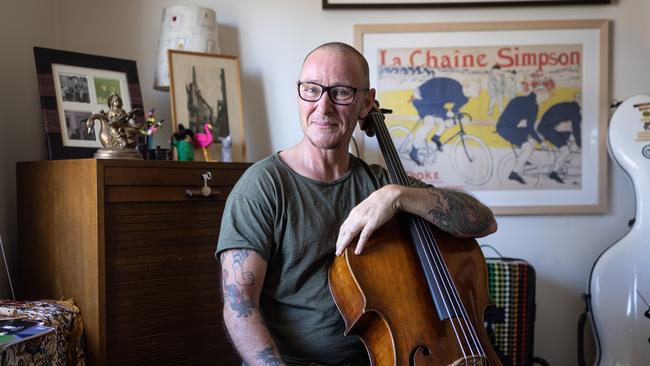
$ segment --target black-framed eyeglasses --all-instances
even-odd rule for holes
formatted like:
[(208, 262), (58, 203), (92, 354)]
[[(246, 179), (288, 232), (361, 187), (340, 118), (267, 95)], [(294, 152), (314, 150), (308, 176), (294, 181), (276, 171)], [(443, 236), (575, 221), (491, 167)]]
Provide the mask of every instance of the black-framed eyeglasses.
[(353, 103), (357, 91), (362, 91), (369, 90), (369, 88), (356, 88), (349, 86), (333, 85), (335, 86), (325, 86), (312, 82), (298, 82), (297, 84), (299, 97), (308, 102), (318, 102), (326, 91), (327, 92), (332, 103), (339, 105), (348, 105)]

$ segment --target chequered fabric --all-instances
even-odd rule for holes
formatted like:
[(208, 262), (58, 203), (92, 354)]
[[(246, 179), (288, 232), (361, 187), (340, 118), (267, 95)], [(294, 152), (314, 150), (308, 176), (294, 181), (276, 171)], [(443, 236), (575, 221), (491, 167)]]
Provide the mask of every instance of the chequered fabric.
[(512, 365), (528, 365), (532, 359), (532, 351), (527, 341), (532, 334), (527, 334), (532, 325), (533, 319), (530, 315), (535, 311), (534, 299), (529, 297), (530, 286), (534, 286), (534, 273), (527, 262), (519, 260), (505, 261), (488, 259), (487, 263), (488, 267), (489, 291), (491, 297), (495, 304), (503, 313), (504, 318), (502, 322), (488, 324), (494, 335), (493, 344), (512, 361)]

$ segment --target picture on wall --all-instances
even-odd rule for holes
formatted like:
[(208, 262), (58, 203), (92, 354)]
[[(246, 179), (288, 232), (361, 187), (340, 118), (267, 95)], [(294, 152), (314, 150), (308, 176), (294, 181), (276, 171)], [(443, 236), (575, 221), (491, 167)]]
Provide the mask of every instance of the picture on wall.
[(60, 107), (59, 112), (60, 126), (63, 145), (69, 147), (78, 147), (101, 148), (102, 146), (99, 140), (100, 125), (92, 124), (90, 130), (85, 122), (91, 115), (102, 110), (108, 110), (108, 97), (112, 94), (116, 93), (121, 96), (125, 108), (130, 111), (131, 103), (127, 87), (128, 84), (124, 73), (90, 68), (59, 64), (52, 64), (52, 71), (55, 76), (54, 80), (57, 103)]
[(191, 129), (196, 150), (194, 160), (213, 161), (245, 161), (245, 152), (242, 101), (239, 61), (237, 57), (175, 50), (169, 50), (170, 88), (174, 131), (181, 129)]
[[(600, 212), (604, 209), (606, 180), (605, 131), (607, 116), (607, 21), (566, 21), (552, 22), (391, 25), (360, 25), (355, 27), (356, 45), (370, 61), (371, 85), (376, 87), (381, 105), (394, 111), (387, 116), (387, 126), (405, 168), (409, 174), (433, 185), (470, 191), (499, 214)], [(375, 140), (364, 138), (362, 153), (368, 160), (379, 160)]]
[(546, 5), (576, 5), (599, 4), (609, 4), (612, 0), (322, 0), (322, 5), (323, 9), (353, 9), (376, 8), (391, 8), (395, 9), (404, 8), (420, 8), (443, 7), (472, 7), (499, 6)]
[[(42, 113), (50, 159), (89, 158), (102, 146), (99, 139), (101, 126), (93, 124), (89, 129), (86, 121), (91, 115), (108, 109), (108, 96), (114, 93), (119, 94), (123, 102), (123, 109), (143, 108), (136, 65), (135, 61), (39, 47), (35, 47), (34, 51), (40, 94)], [(141, 122), (142, 116), (138, 116), (135, 122)]]

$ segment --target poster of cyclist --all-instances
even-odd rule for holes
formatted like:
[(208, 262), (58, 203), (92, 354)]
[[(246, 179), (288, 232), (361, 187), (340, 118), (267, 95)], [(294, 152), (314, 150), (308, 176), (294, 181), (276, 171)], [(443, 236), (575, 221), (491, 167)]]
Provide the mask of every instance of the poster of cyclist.
[[(587, 198), (599, 205), (600, 190), (605, 183), (598, 175), (603, 165), (593, 163), (603, 158), (598, 146), (603, 147), (601, 122), (603, 117), (597, 107), (603, 91), (599, 92), (602, 81), (592, 76), (598, 69), (594, 63), (597, 47), (585, 40), (584, 34), (535, 30), (515, 32), (510, 28), (506, 33), (496, 30), (472, 31), (477, 37), (463, 37), (457, 32), (431, 32), (430, 37), (420, 31), (407, 38), (400, 34), (384, 34), (373, 40), (370, 32), (363, 35), (363, 52), (370, 62), (371, 84), (377, 88), (377, 97), (382, 106), (393, 111), (386, 116), (386, 125), (407, 173), (435, 186), (465, 189), (487, 201), (500, 202), (505, 195), (531, 198), (546, 202), (546, 195)], [(364, 141), (364, 157), (371, 158), (376, 151), (372, 141)]]
[(377, 86), (380, 101), (394, 108), (388, 122), (389, 131), (409, 173), (435, 184), (480, 190), (525, 189), (581, 189), (581, 139), (582, 45), (553, 45), (531, 46), (515, 44), (505, 46), (421, 48), (383, 48), (379, 50), (377, 69)]

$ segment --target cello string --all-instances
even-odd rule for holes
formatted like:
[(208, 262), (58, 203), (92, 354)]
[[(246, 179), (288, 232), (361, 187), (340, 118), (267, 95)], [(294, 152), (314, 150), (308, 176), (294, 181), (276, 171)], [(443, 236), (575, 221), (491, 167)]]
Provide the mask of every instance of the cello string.
[[(466, 341), (470, 343), (465, 332), (465, 327), (470, 334), (471, 342), (475, 345), (468, 344), (472, 350), (474, 347), (480, 355), (485, 356), (485, 352), (479, 340), (474, 327), (471, 322), (466, 309), (460, 297), (448, 270), (441, 253), (435, 244), (435, 240), (429, 226), (425, 224), (423, 220), (416, 221), (419, 227), (418, 235), (424, 234), (433, 246), (429, 245), (425, 247), (433, 247), (436, 252), (432, 253), (432, 248), (428, 248), (427, 261), (436, 263), (436, 270), (446, 283), (445, 290), (449, 299), (452, 300), (452, 306), (457, 315), (461, 315), (458, 321), (464, 334)], [(404, 185), (408, 185), (407, 178), (398, 156), (391, 143), (392, 151), (388, 148), (389, 158), (394, 161), (386, 162), (396, 166), (394, 170), (402, 180)], [(380, 120), (374, 122), (378, 126), (382, 126), (378, 130), (384, 138), (391, 138), (383, 122), (383, 115), (379, 114)], [(446, 309), (448, 312), (448, 306), (445, 299), (443, 298)], [(454, 320), (450, 318), (455, 332)], [(438, 289), (441, 288), (437, 282)], [(433, 271), (433, 266), (429, 264)], [(424, 244), (428, 241), (422, 241)], [(474, 354), (474, 349), (471, 353)], [(449, 293), (451, 288), (451, 294)]]
[(434, 245), (427, 245), (430, 247), (432, 246), (436, 251), (435, 255), (432, 253), (433, 258), (439, 258), (442, 263), (441, 265), (437, 265), (438, 272), (442, 274), (447, 284), (451, 290), (453, 296), (450, 296), (447, 288), (447, 294), (452, 302), (453, 307), (456, 311), (456, 303), (461, 311), (456, 315), (462, 315), (458, 318), (460, 322), (465, 322), (464, 328), (467, 328), (471, 335), (472, 341), (476, 349), (478, 349), (481, 355), (485, 354), (477, 335), (474, 327), (471, 323), (466, 309), (462, 301), (459, 296), (457, 289), (447, 269), (448, 268), (444, 262), (444, 258), (441, 254), (438, 247), (435, 244), (435, 240), (431, 231), (429, 225), (425, 225), (423, 221), (420, 221), (420, 225), (424, 225), (422, 232), (426, 234), (428, 240), (424, 243), (433, 243)]
[[(472, 350), (472, 355), (479, 355), (484, 356), (485, 353), (481, 345), (473, 325), (469, 320), (469, 317), (464, 305), (459, 295), (456, 287), (444, 262), (444, 258), (440, 252), (438, 247), (434, 245), (428, 249), (432, 251), (431, 255), (438, 261), (443, 262), (438, 266), (443, 268), (439, 270), (446, 284), (446, 289), (452, 293), (447, 292), (453, 307), (457, 313), (458, 319), (464, 332), (467, 328), (470, 340), (466, 338), (468, 345)], [(432, 243), (434, 239), (431, 231), (427, 224), (423, 229), (426, 235), (431, 237)], [(474, 349), (476, 349), (476, 354), (475, 353)], [(433, 251), (437, 251), (434, 254)]]
[[(384, 150), (385, 159), (387, 164), (391, 169), (389, 170), (395, 183), (404, 185), (408, 185), (407, 178), (398, 156), (391, 141), (383, 120), (383, 115), (376, 112), (373, 116), (376, 132), (381, 139), (381, 145)], [(453, 319), (450, 319), (453, 330), (464, 357), (466, 357), (465, 347), (464, 347)], [(434, 276), (434, 280), (437, 287), (441, 292), (441, 286), (438, 277)], [(449, 308), (447, 302), (442, 298), (444, 307), (449, 314)], [(421, 234), (416, 230), (415, 234), (417, 234), (419, 238), (412, 238), (415, 240), (422, 240)], [(416, 249), (424, 248), (423, 244), (419, 246), (414, 242)], [(429, 262), (428, 267), (432, 268), (428, 255), (424, 257)]]
[(443, 264), (442, 270), (441, 272), (452, 291), (453, 297), (450, 299), (457, 304), (460, 311), (457, 315), (460, 315), (459, 320), (460, 322), (464, 322), (464, 328), (467, 328), (470, 334), (474, 346), (478, 351), (479, 355), (485, 356), (485, 351), (480, 341), (475, 327), (472, 323), (466, 308), (461, 298), (457, 288), (448, 270), (448, 268), (444, 262), (444, 258), (441, 253), (439, 248), (435, 243), (435, 239), (429, 225), (426, 225), (424, 232), (431, 238), (427, 243), (432, 243), (435, 245), (430, 245), (435, 252), (436, 256), (439, 257)]
[[(430, 241), (427, 243), (436, 243), (430, 230), (430, 225), (426, 225), (423, 219), (413, 217), (415, 226), (415, 230), (414, 234), (417, 235), (421, 244), (415, 243), (417, 249), (422, 248), (424, 253), (422, 256), (428, 263), (421, 263), (425, 266), (429, 266), (430, 271), (434, 274), (433, 278), (435, 283), (442, 298), (440, 299), (443, 303), (448, 314), (450, 314), (449, 309), (450, 302), (444, 298), (445, 293), (448, 299), (453, 299), (453, 282), (445, 281), (445, 276), (440, 273), (445, 273), (444, 268), (445, 268), (444, 261), (435, 260), (436, 257), (426, 245), (427, 241), (423, 239), (423, 235)], [(467, 360), (467, 352), (475, 356), (476, 339), (472, 339), (473, 335), (467, 325), (462, 323), (462, 319), (449, 316), (449, 320), (454, 331), (465, 360)], [(451, 304), (455, 315), (461, 314), (462, 308), (459, 304), (452, 301)], [(405, 174), (396, 169), (395, 171), (400, 173), (404, 185), (408, 185)], [(388, 157), (398, 162), (399, 160), (395, 159), (396, 153)], [(389, 161), (390, 164), (395, 165), (395, 162)], [(464, 341), (460, 339), (460, 333), (462, 333), (462, 337)], [(465, 351), (466, 345), (470, 352)], [(442, 258), (439, 252), (437, 257)], [(444, 286), (439, 282), (443, 281)], [(382, 135), (386, 135), (384, 130)], [(435, 262), (435, 267), (431, 264)], [(459, 327), (462, 332), (458, 332)], [(437, 277), (434, 273), (438, 273)]]
[[(450, 285), (453, 291), (452, 292), (454, 296), (453, 300), (458, 303), (459, 307), (461, 311), (461, 321), (464, 321), (466, 328), (468, 328), (471, 333), (472, 340), (475, 346), (480, 352), (480, 354), (485, 355), (485, 350), (484, 350), (476, 332), (476, 328), (471, 323), (469, 315), (465, 306), (461, 299), (456, 286), (447, 269), (447, 266), (445, 265), (442, 272), (446, 278), (446, 280)], [(434, 243), (435, 245), (435, 240), (429, 226), (427, 224), (425, 232), (429, 235), (432, 240), (427, 243)], [(438, 251), (437, 255), (439, 255), (444, 264), (444, 257), (442, 257), (438, 247), (434, 245), (434, 248)]]
[[(396, 180), (400, 183), (404, 185), (408, 185), (407, 178), (398, 156), (392, 144), (386, 144), (387, 164), (391, 165), (396, 176)], [(421, 219), (413, 218), (415, 220), (415, 233), (419, 238), (413, 238), (419, 240), (421, 244), (418, 247), (416, 243), (416, 249), (422, 248), (424, 251), (424, 257), (428, 263), (427, 264), (431, 271), (434, 271), (432, 261), (436, 263), (436, 271), (440, 273), (441, 264), (437, 261), (433, 260), (434, 257), (423, 243), (423, 228), (429, 226), (423, 226)], [(438, 274), (436, 277), (434, 274), (434, 280), (440, 294), (441, 292), (443, 304), (448, 314), (450, 314), (448, 301), (444, 297), (445, 291), (449, 299), (450, 297), (448, 285), (442, 287), (440, 282), (444, 278)], [(466, 360), (467, 354), (465, 347), (457, 329), (456, 320), (450, 316), (449, 319), (464, 357)], [(378, 133), (385, 139), (390, 137), (382, 121), (375, 121), (378, 128)], [(462, 336), (469, 345), (467, 333), (462, 327)], [(452, 303), (453, 309), (456, 314), (457, 311), (456, 306)], [(399, 182), (400, 178), (403, 182)], [(458, 326), (462, 326), (461, 322)]]
[[(454, 287), (454, 294), (456, 299), (459, 303), (462, 314), (462, 318), (466, 323), (466, 325), (472, 334), (472, 339), (480, 353), (486, 359), (486, 354), (480, 341), (475, 327), (472, 323), (466, 308), (460, 297), (458, 293), (457, 288)], [(452, 281), (452, 280), (448, 273), (446, 273), (449, 279), (447, 280)], [(461, 117), (454, 117), (457, 118), (463, 118)]]
[[(450, 314), (448, 301), (444, 297), (443, 288), (446, 293), (448, 298), (451, 298), (449, 280), (443, 287), (439, 281), (445, 280), (445, 276), (441, 276), (440, 272), (446, 272), (440, 269), (444, 267), (444, 259), (440, 262), (427, 246), (422, 244), (425, 242), (422, 237), (428, 237), (434, 243), (432, 235), (428, 226), (424, 224), (422, 219), (412, 218), (415, 219), (416, 233), (421, 244), (420, 246), (424, 251), (429, 268), (434, 272), (434, 266), (430, 263), (434, 261), (438, 276), (434, 276), (435, 283), (442, 296), (443, 303), (448, 314)], [(392, 166), (395, 180), (402, 185), (408, 185), (408, 179), (394, 147), (390, 141), (390, 136), (384, 123), (382, 114), (378, 113), (373, 116), (377, 134), (383, 138), (386, 156), (386, 163)], [(475, 355), (468, 338), (467, 333), (472, 333), (465, 330), (461, 321), (457, 320), (459, 324), (457, 326), (454, 317), (450, 316), (449, 319), (465, 361), (467, 362), (467, 353), (457, 327), (462, 329), (462, 336), (469, 347), (471, 355)], [(455, 314), (458, 314), (457, 304), (451, 303)], [(422, 229), (427, 228), (429, 235), (426, 235), (427, 231)], [(437, 257), (442, 258), (439, 252)], [(451, 284), (452, 292), (454, 288)]]
[[(422, 219), (419, 223), (422, 225), (421, 230), (427, 237), (427, 241), (423, 241), (426, 243), (433, 243), (433, 245), (428, 245), (432, 257), (437, 264), (436, 265), (438, 273), (442, 276), (446, 284), (445, 289), (455, 311), (457, 311), (456, 315), (459, 315), (459, 321), (461, 324), (463, 331), (467, 330), (470, 335), (472, 345), (466, 337), (469, 347), (477, 350), (478, 354), (484, 356), (485, 352), (479, 340), (474, 327), (471, 322), (463, 302), (460, 297), (454, 282), (449, 272), (443, 256), (435, 243), (435, 239), (429, 225), (425, 224)], [(474, 356), (474, 352), (472, 349), (472, 353)]]
[(467, 323), (463, 311), (464, 306), (461, 300), (459, 299), (457, 290), (454, 282), (450, 279), (450, 275), (443, 257), (439, 250), (435, 244), (435, 240), (429, 226), (421, 219), (418, 224), (421, 226), (421, 230), (426, 238), (425, 243), (434, 243), (425, 246), (431, 261), (435, 263), (437, 272), (444, 284), (443, 288), (454, 311), (454, 317), (450, 317), (450, 321), (459, 323), (458, 327), (461, 329), (467, 346), (471, 351), (469, 353), (474, 356), (481, 351), (478, 349), (475, 337), (471, 323)]

